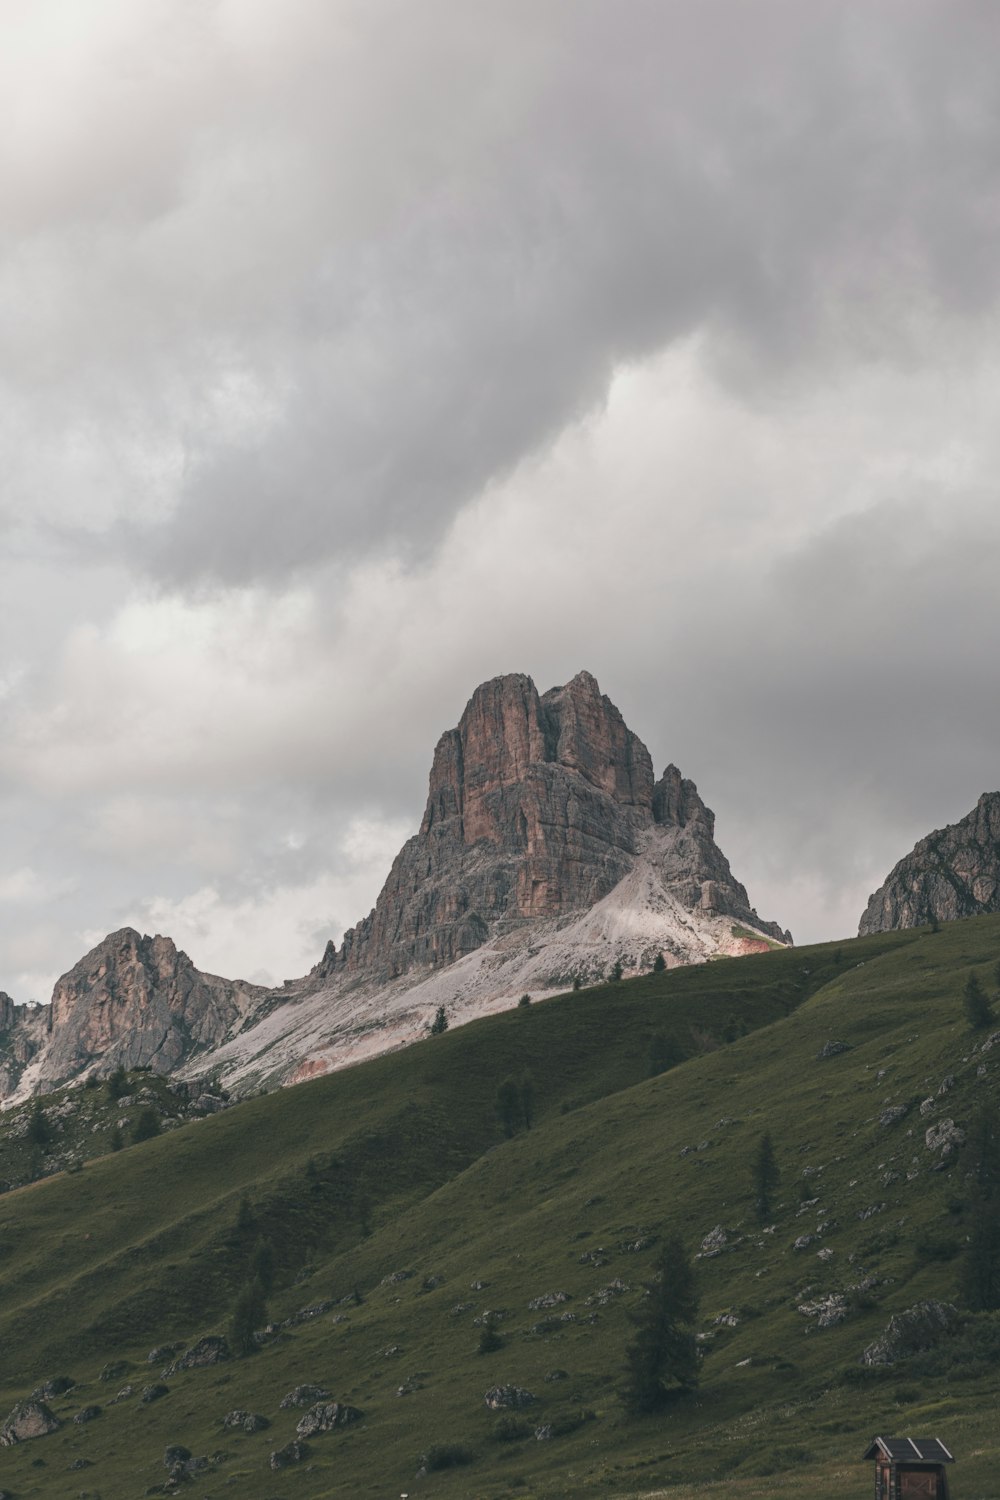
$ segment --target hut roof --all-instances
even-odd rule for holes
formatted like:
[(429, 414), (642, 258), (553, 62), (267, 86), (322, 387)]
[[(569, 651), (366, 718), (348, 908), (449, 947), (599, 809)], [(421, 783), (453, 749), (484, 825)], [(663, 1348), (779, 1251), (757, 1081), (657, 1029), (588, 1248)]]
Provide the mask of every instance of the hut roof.
[(897, 1438), (875, 1437), (862, 1458), (873, 1460), (882, 1456), (894, 1462), (915, 1463), (947, 1463), (954, 1462), (953, 1456), (941, 1441), (935, 1438)]

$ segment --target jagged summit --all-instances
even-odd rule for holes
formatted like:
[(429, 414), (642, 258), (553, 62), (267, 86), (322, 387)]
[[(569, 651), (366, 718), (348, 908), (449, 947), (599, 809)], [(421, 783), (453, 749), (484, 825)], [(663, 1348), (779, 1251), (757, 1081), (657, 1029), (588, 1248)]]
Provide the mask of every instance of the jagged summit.
[(266, 1079), (292, 1080), (415, 1040), (438, 1005), (447, 1005), (453, 1023), (512, 1004), (526, 990), (538, 995), (605, 978), (619, 964), (626, 972), (650, 966), (659, 952), (673, 965), (792, 941), (775, 923), (761, 921), (714, 839), (714, 815), (673, 764), (656, 781), (649, 753), (589, 672), (542, 694), (523, 673), (496, 677), (477, 688), (458, 723), (436, 746), (421, 826), (396, 857), (373, 911), (327, 950), (309, 976), (273, 991), (201, 973), (167, 936), (144, 937), (129, 927), (111, 934), (60, 979), (30, 1042), (16, 1018), (0, 1041), (0, 1066), (8, 1059), (20, 1093), (122, 1064), (195, 1076), (214, 1069), (232, 1087), (249, 1088)]
[(672, 764), (655, 783), (650, 754), (590, 673), (584, 672), (540, 696), (531, 678), (520, 673), (494, 678), (476, 689), (457, 727), (443, 734), (435, 751), (426, 806), (419, 832), (401, 849), (373, 912), (345, 935), (339, 951), (331, 942), (315, 974), (319, 979), (362, 970), (388, 982), (420, 965), (445, 966), (480, 947), (487, 938), (527, 922), (561, 917), (593, 907), (631, 871), (652, 830), (659, 826), (684, 835), (672, 872), (682, 905), (732, 915), (783, 941), (786, 937), (775, 924), (761, 924), (714, 842), (714, 816)]
[(934, 919), (944, 921), (1000, 911), (1000, 792), (982, 793), (975, 808), (957, 823), (935, 831), (919, 841), (911, 852), (896, 864), (881, 887), (871, 896), (859, 924), (859, 935), (922, 925)]

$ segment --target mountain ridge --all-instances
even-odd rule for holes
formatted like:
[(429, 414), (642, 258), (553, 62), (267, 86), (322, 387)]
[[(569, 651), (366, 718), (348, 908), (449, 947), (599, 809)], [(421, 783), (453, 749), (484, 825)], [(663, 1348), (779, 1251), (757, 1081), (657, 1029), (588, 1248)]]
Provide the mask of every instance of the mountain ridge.
[(649, 752), (589, 672), (542, 694), (526, 674), (499, 675), (476, 688), (459, 722), (436, 743), (421, 825), (396, 856), (373, 910), (326, 950), (311, 972), (274, 990), (202, 973), (168, 937), (142, 935), (130, 927), (109, 935), (58, 981), (45, 1021), (48, 1039), (27, 1055), (15, 1023), (0, 1038), (13, 1095), (125, 1064), (193, 1077), (215, 1069), (227, 1086), (246, 1091), (268, 1081), (292, 1082), (415, 1040), (442, 1004), (454, 1023), (512, 1005), (523, 991), (538, 995), (650, 966), (660, 952), (668, 965), (756, 951), (792, 941), (779, 925), (760, 918), (715, 840), (715, 816), (674, 764), (656, 781)]

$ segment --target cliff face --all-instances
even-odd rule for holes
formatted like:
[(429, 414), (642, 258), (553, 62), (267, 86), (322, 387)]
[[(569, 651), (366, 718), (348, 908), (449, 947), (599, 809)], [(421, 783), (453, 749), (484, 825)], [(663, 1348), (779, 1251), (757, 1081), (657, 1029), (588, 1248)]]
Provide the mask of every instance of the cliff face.
[[(313, 975), (326, 979), (343, 972), (361, 972), (388, 981), (416, 967), (449, 965), (508, 927), (585, 910), (606, 896), (630, 870), (656, 825), (685, 831), (670, 845), (670, 875), (685, 905), (740, 917), (761, 926), (714, 839), (714, 819), (693, 787), (672, 765), (656, 783), (649, 753), (589, 673), (581, 672), (568, 684), (540, 695), (530, 677), (518, 674), (493, 679), (476, 690), (457, 727), (443, 735), (435, 751), (427, 803), (419, 832), (400, 850), (373, 913), (346, 933), (339, 951), (331, 943)], [(785, 936), (775, 924), (762, 924), (778, 940)]]
[(48, 1033), (48, 1007), (16, 1004), (6, 992), (0, 992), (0, 1100), (13, 1092), (25, 1068), (38, 1053), (46, 1041)]
[(255, 986), (202, 974), (168, 937), (148, 937), (128, 928), (110, 934), (56, 983), (48, 1016), (50, 1036), (38, 1076), (39, 1087), (72, 1077), (93, 1063), (102, 1076), (120, 1065), (130, 1068), (148, 1066), (158, 1073), (171, 1072), (194, 1053), (216, 1045), (267, 992)]
[(870, 898), (859, 925), (859, 935), (922, 925), (933, 919), (943, 921), (1000, 911), (1000, 792), (982, 794), (976, 806), (965, 818), (920, 840), (908, 856), (899, 861), (880, 888)]

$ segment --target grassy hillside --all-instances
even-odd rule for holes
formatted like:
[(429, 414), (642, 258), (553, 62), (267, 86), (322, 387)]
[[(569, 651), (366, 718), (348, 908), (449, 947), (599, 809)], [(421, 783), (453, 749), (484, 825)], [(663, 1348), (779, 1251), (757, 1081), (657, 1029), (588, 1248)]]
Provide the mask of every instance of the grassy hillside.
[[(979, 1099), (996, 1094), (995, 1065), (963, 1018), (961, 991), (971, 964), (992, 992), (1000, 919), (988, 919), (729, 961), (589, 990), (473, 1024), (344, 1073), (244, 1104), (0, 1197), (0, 1395), (4, 1412), (45, 1378), (68, 1373), (78, 1385), (49, 1403), (64, 1424), (56, 1434), (0, 1451), (0, 1484), (19, 1498), (87, 1494), (116, 1500), (163, 1491), (165, 1447), (179, 1443), (210, 1462), (193, 1477), (192, 1494), (311, 1500), (331, 1494), (463, 1497), (633, 1495), (783, 1495), (807, 1476), (847, 1497), (869, 1495), (872, 1477), (857, 1455), (875, 1430), (940, 1435), (957, 1454), (956, 1500), (987, 1496), (996, 1449), (995, 1319), (983, 1315), (932, 1353), (869, 1375), (857, 1360), (891, 1315), (922, 1298), (954, 1296), (969, 1219), (963, 1151), (943, 1159), (925, 1145), (925, 1130), (946, 1116), (966, 1126)], [(652, 1419), (626, 1419), (618, 1394), (629, 1322), (665, 1231), (679, 1229), (693, 1254), (717, 1225), (726, 1233), (722, 1254), (698, 1260), (704, 1357), (699, 1393)], [(140, 1399), (168, 1359), (146, 1362), (151, 1348), (223, 1331), (261, 1238), (274, 1246), (273, 1333), (255, 1356), (166, 1376), (168, 1394), (148, 1406)], [(304, 1461), (275, 1474), (268, 1455), (292, 1439), (300, 1411), (279, 1408), (282, 1396), (308, 1382), (364, 1412), (358, 1424), (311, 1439)], [(762, 1130), (771, 1131), (782, 1175), (772, 1225), (755, 1223), (750, 1161)], [(505, 1139), (494, 1105), (500, 1083), (533, 1080), (533, 1126)], [(532, 1391), (537, 1402), (501, 1425), (482, 1399), (487, 1388), (508, 1382)], [(266, 1415), (271, 1426), (253, 1434), (222, 1429), (221, 1418), (234, 1407)], [(830, 1328), (799, 1309), (842, 1295), (846, 1317)], [(417, 1478), (420, 1456), (435, 1448), (470, 1461)], [(492, 1311), (502, 1347), (480, 1355), (481, 1318)], [(685, 1059), (650, 1078), (652, 1039), (657, 1057)], [(852, 1050), (818, 1059), (829, 1040), (848, 1041)], [(104, 1410), (86, 1425), (70, 1419), (93, 1404)], [(567, 1299), (529, 1309), (552, 1292)]]

